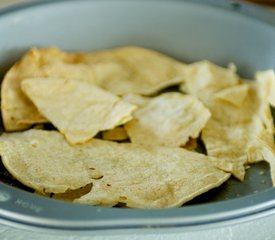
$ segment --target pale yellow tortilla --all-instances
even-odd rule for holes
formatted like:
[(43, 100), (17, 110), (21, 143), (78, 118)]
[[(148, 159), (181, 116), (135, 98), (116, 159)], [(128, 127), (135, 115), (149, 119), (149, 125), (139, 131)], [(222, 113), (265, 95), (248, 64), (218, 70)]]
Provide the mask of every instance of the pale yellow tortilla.
[(208, 61), (199, 61), (201, 62), (196, 62), (187, 66), (185, 70), (185, 80), (181, 87), (182, 91), (193, 95), (197, 97), (206, 103), (208, 98), (212, 98), (212, 95), (224, 89), (235, 86), (239, 83), (239, 78), (235, 72), (235, 69), (229, 68), (223, 68), (212, 63)]
[(265, 131), (257, 138), (259, 145), (259, 146), (257, 150), (259, 151), (255, 153), (261, 157), (258, 158), (264, 159), (269, 163), (270, 167), (270, 173), (272, 181), (273, 186), (275, 186), (275, 150), (274, 139), (274, 135), (269, 132)]
[[(219, 185), (228, 179), (229, 175), (212, 166), (212, 159), (200, 154), (178, 148), (169, 148), (149, 146), (145, 147), (133, 144), (122, 144), (93, 141), (88, 148), (90, 155), (95, 156), (99, 159), (98, 163), (90, 163), (92, 167), (102, 172), (103, 178), (93, 182), (93, 186), (92, 191), (74, 202), (105, 206), (113, 206), (120, 202), (126, 204), (127, 207), (142, 208), (157, 208), (178, 207), (200, 194), (210, 189)], [(116, 151), (116, 155), (111, 153)]]
[(182, 146), (186, 144), (190, 138), (197, 138), (199, 135), (202, 129), (206, 124), (210, 117), (210, 113), (208, 109), (204, 107), (202, 103), (199, 100), (192, 96), (174, 92), (166, 93), (151, 99), (145, 106), (137, 110), (134, 114), (134, 119), (126, 124), (125, 128), (132, 142), (134, 143), (146, 145), (158, 145), (176, 147)]
[(20, 84), (23, 79), (27, 77), (35, 77), (43, 75), (39, 67), (40, 63), (39, 62), (40, 58), (38, 53), (36, 49), (31, 49), (23, 58), (20, 62), (16, 63), (7, 73), (4, 78), (1, 87), (1, 110), (3, 122), (6, 131), (12, 131), (21, 130), (25, 129), (29, 127), (34, 123), (44, 122), (48, 121), (40, 114), (39, 114), (35, 107), (27, 97), (22, 93), (21, 89)]
[(268, 71), (257, 72), (256, 75), (256, 79), (261, 86), (263, 91), (263, 93), (267, 98), (271, 106), (275, 107), (275, 75), (274, 70), (266, 70)]
[(122, 95), (132, 93), (144, 95), (149, 95), (157, 93), (161, 89), (183, 82), (185, 73), (185, 67), (186, 65), (172, 58), (153, 50), (139, 47), (124, 47), (94, 52), (88, 54), (83, 53), (81, 61), (86, 64), (92, 67), (95, 72), (96, 80), (98, 85), (115, 94)]
[(43, 77), (52, 77), (70, 79), (77, 79), (81, 81), (92, 83), (104, 88), (116, 94), (136, 93), (143, 94), (150, 94), (155, 93), (163, 88), (182, 82), (184, 77), (185, 65), (163, 54), (147, 49), (134, 47), (121, 48), (89, 53), (66, 53), (61, 51), (56, 48), (49, 48), (41, 49), (33, 48), (24, 55), (22, 59), (9, 70), (3, 81), (1, 95), (2, 100), (1, 107), (4, 125), (6, 131), (14, 131), (27, 129), (32, 125), (38, 123), (42, 123), (47, 121), (37, 110), (33, 104), (25, 97), (20, 88), (21, 81), (26, 78)]
[(5, 134), (0, 137), (0, 152), (4, 164), (14, 177), (26, 185), (41, 192), (68, 193), (69, 189), (78, 189), (92, 183), (91, 191), (74, 202), (94, 205), (107, 206), (113, 206), (120, 202), (125, 203), (127, 207), (144, 208), (160, 208), (177, 207), (190, 200), (196, 196), (220, 185), (229, 178), (230, 174), (218, 169), (212, 162), (213, 158), (179, 148), (152, 147), (144, 147), (129, 143), (119, 143), (94, 139), (84, 144), (73, 146), (67, 143), (62, 135), (56, 131), (33, 130), (17, 133)]
[(69, 80), (62, 78), (35, 78), (31, 79), (25, 79), (21, 84), (22, 90), (31, 100), (42, 114), (62, 133), (71, 144), (82, 143), (94, 137), (99, 131), (111, 129), (122, 124), (123, 124), (132, 119), (132, 113), (137, 107), (125, 102), (114, 95), (94, 85), (79, 81)]
[(33, 129), (24, 132), (12, 133), (5, 133), (0, 136), (0, 154), (4, 165), (9, 172), (18, 180), (24, 184), (42, 193), (62, 193), (70, 189), (77, 189), (86, 185), (92, 182), (89, 170), (81, 160), (87, 156), (85, 154), (81, 154), (68, 144), (64, 139), (62, 135), (55, 131), (46, 131)]
[(22, 59), (11, 68), (6, 74), (2, 83), (1, 94), (1, 109), (4, 126), (6, 131), (14, 131), (28, 129), (32, 124), (48, 122), (37, 110), (33, 103), (22, 93), (20, 85), (22, 80), (26, 78), (45, 77), (60, 77), (68, 79), (76, 78), (77, 79), (88, 82), (94, 82), (94, 77), (92, 69), (86, 65), (79, 63), (77, 58), (72, 54), (66, 54), (55, 48), (48, 48), (42, 49), (32, 48), (24, 55)]
[[(257, 162), (264, 159), (262, 152), (263, 146), (263, 141), (259, 145), (258, 137), (266, 133), (274, 134), (274, 126), (271, 112), (266, 97), (267, 86), (266, 82), (270, 83), (271, 80), (263, 80), (261, 84), (251, 81), (245, 81), (240, 79), (236, 74), (235, 67), (226, 68), (222, 68), (206, 61), (202, 61), (189, 65), (186, 69), (186, 79), (184, 83), (181, 87), (182, 90), (199, 98), (210, 111), (212, 116), (202, 131), (202, 139), (207, 150), (207, 154), (216, 158), (227, 162), (233, 164), (232, 174), (240, 180), (244, 179), (246, 164)], [(267, 78), (267, 74), (263, 75), (258, 75), (258, 83), (263, 78)], [(268, 76), (272, 75), (269, 71)]]
[(245, 173), (245, 166), (250, 163), (254, 163), (264, 159), (261, 153), (263, 147), (257, 140), (262, 134), (269, 133), (273, 134), (274, 130), (273, 121), (268, 103), (263, 97), (261, 93), (262, 92), (258, 84), (252, 81), (249, 83), (243, 83), (248, 85), (248, 93), (242, 105), (238, 107), (228, 103), (215, 100), (208, 101), (208, 106), (212, 114), (212, 118), (208, 122), (202, 133), (202, 139), (206, 147), (208, 155), (213, 156), (217, 158), (226, 160), (234, 164), (233, 172), (234, 176), (241, 180), (243, 180)]
[(238, 85), (224, 89), (220, 91), (215, 94), (215, 98), (221, 101), (225, 101), (237, 107), (240, 107), (243, 103), (247, 95), (249, 87), (247, 84), (242, 84)]

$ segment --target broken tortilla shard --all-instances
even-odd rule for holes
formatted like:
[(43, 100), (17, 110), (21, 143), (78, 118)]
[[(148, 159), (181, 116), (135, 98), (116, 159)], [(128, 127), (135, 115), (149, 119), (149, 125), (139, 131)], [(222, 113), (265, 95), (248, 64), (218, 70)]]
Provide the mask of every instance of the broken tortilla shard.
[(42, 192), (50, 192), (59, 193), (83, 187), (91, 183), (93, 186), (89, 192), (74, 201), (79, 203), (104, 206), (113, 206), (120, 202), (125, 203), (127, 207), (142, 208), (160, 208), (177, 207), (199, 195), (211, 189), (219, 186), (229, 178), (230, 174), (225, 172), (214, 166), (212, 162), (213, 158), (179, 148), (155, 147), (151, 146), (147, 147), (129, 143), (117, 143), (103, 140), (91, 139), (88, 143), (71, 146), (58, 131), (33, 130), (23, 132), (4, 134), (0, 137), (0, 153), (5, 166), (14, 177), (26, 185)]
[(238, 107), (240, 107), (243, 103), (247, 95), (249, 87), (247, 84), (241, 84), (239, 85), (238, 85), (224, 89), (219, 92), (216, 93), (215, 96), (216, 99), (230, 103), (235, 106)]
[(47, 122), (47, 119), (41, 115), (34, 105), (25, 95), (21, 90), (21, 81), (27, 78), (46, 77), (56, 78), (75, 79), (85, 82), (95, 84), (113, 93), (122, 95), (130, 93), (135, 93), (147, 95), (153, 94), (166, 87), (180, 83), (184, 80), (185, 64), (158, 52), (140, 47), (125, 47), (89, 53), (69, 52), (63, 52), (56, 48), (48, 48), (42, 49), (32, 48), (23, 56), (21, 60), (10, 69), (5, 76), (2, 84), (1, 95), (1, 109), (5, 131), (15, 131), (27, 129), (34, 124)]
[[(199, 195), (211, 189), (220, 185), (229, 178), (229, 174), (220, 170), (212, 164), (212, 159), (204, 155), (196, 153), (179, 148), (171, 148), (152, 146), (142, 146), (130, 143), (121, 144), (97, 140), (92, 140), (87, 149), (89, 155), (98, 158), (98, 163), (91, 161), (87, 163), (103, 173), (103, 178), (93, 181), (93, 187), (91, 192), (74, 201), (74, 202), (104, 206), (113, 206), (119, 203), (124, 203), (127, 207), (140, 208), (160, 208), (177, 207)], [(116, 155), (111, 153), (116, 151)]]
[(232, 87), (238, 84), (239, 78), (234, 69), (220, 67), (208, 61), (199, 61), (201, 62), (196, 62), (187, 66), (185, 70), (185, 80), (180, 87), (181, 91), (191, 94), (197, 97), (202, 100), (205, 105), (207, 99), (212, 97), (212, 94), (216, 93), (220, 91), (229, 87)]
[(130, 138), (133, 143), (149, 145), (158, 145), (176, 147), (182, 146), (186, 144), (190, 138), (197, 138), (209, 119), (211, 115), (208, 109), (196, 98), (190, 95), (186, 95), (179, 93), (172, 92), (170, 93), (165, 93), (152, 99), (143, 107), (137, 110), (134, 114), (134, 119), (127, 123), (126, 122), (125, 128)]
[(81, 61), (85, 64), (89, 65), (94, 71), (97, 83), (97, 85), (117, 95), (122, 95), (131, 93), (135, 94), (148, 95), (154, 94), (163, 89), (183, 82), (185, 73), (185, 64), (157, 51), (140, 47), (130, 46), (119, 48), (109, 49), (102, 51), (87, 53), (83, 53)]
[(246, 97), (241, 106), (236, 107), (226, 102), (217, 101), (216, 99), (212, 99), (212, 102), (208, 101), (209, 108), (212, 114), (212, 118), (208, 122), (202, 133), (202, 139), (206, 147), (208, 155), (213, 156), (219, 159), (223, 159), (234, 164), (232, 174), (239, 179), (243, 180), (245, 173), (245, 166), (248, 164), (257, 162), (261, 160), (267, 160), (262, 153), (263, 149), (267, 149), (264, 146), (269, 143), (264, 143), (264, 139), (260, 143), (256, 140), (262, 135), (269, 134), (273, 135), (274, 131), (273, 121), (269, 104), (264, 96), (260, 85), (256, 82), (249, 81), (251, 82), (242, 83), (248, 85), (248, 92)]
[(240, 180), (244, 179), (246, 164), (254, 163), (264, 159), (262, 152), (263, 147), (256, 140), (261, 135), (266, 132), (274, 133), (274, 125), (269, 105), (265, 96), (267, 96), (268, 86), (273, 78), (273, 73), (269, 72), (262, 75), (258, 73), (258, 83), (251, 81), (242, 81), (232, 68), (230, 69), (222, 68), (206, 61), (202, 61), (189, 65), (186, 69), (186, 79), (180, 89), (197, 97), (211, 111), (211, 118), (202, 131), (202, 139), (205, 145), (208, 155), (227, 162), (233, 164), (232, 174)]
[(6, 131), (15, 131), (27, 129), (34, 124), (47, 122), (47, 119), (41, 115), (33, 104), (25, 95), (22, 91), (20, 86), (22, 81), (27, 78), (46, 77), (53, 77), (70, 79), (75, 78), (82, 81), (94, 83), (94, 75), (92, 69), (88, 66), (78, 62), (77, 58), (72, 54), (65, 53), (56, 48), (48, 48), (42, 49), (32, 48), (13, 66), (12, 66), (3, 79), (1, 90), (1, 110), (3, 119), (3, 123)]
[(72, 190), (77, 189), (91, 183), (89, 171), (85, 166), (81, 158), (86, 158), (85, 154), (80, 154), (71, 147), (67, 143), (62, 135), (54, 131), (33, 130), (35, 129), (23, 132), (11, 133), (5, 133), (0, 136), (0, 154), (4, 165), (9, 172), (19, 181), (25, 185), (34, 189), (42, 193), (63, 193), (70, 189)]
[(49, 78), (36, 78), (34, 79), (25, 79), (21, 84), (23, 92), (28, 96), (38, 109), (53, 125), (57, 127), (60, 132), (64, 134), (67, 140), (72, 144), (82, 143), (94, 137), (99, 131), (111, 129), (124, 123), (132, 119), (132, 113), (137, 107), (126, 102), (125, 102), (116, 96), (94, 85), (83, 82), (65, 79)]
[(258, 83), (262, 86), (264, 93), (268, 100), (271, 106), (275, 107), (275, 75), (274, 70), (266, 70), (268, 71), (257, 72), (256, 75), (256, 79)]

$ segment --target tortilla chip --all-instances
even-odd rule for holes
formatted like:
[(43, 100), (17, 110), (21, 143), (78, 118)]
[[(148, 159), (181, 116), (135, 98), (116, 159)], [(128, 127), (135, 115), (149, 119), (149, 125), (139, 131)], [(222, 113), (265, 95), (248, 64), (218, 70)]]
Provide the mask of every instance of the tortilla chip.
[(208, 155), (231, 162), (234, 166), (232, 174), (239, 179), (243, 180), (245, 173), (245, 165), (249, 163), (254, 163), (264, 159), (261, 153), (263, 146), (259, 145), (257, 139), (263, 134), (268, 132), (272, 134), (274, 131), (273, 122), (269, 106), (267, 102), (263, 97), (259, 85), (251, 81), (249, 85), (247, 82), (248, 90), (247, 96), (241, 106), (237, 108), (226, 102), (217, 101), (217, 100), (208, 101), (208, 106), (211, 112), (212, 118), (208, 122), (202, 133), (202, 139), (207, 150)]
[(211, 156), (215, 156), (218, 160), (225, 160), (228, 162), (233, 164), (232, 174), (240, 180), (244, 180), (245, 170), (245, 165), (248, 164), (247, 153), (248, 155), (248, 151), (252, 146), (252, 142), (250, 145), (249, 142), (251, 137), (249, 133), (250, 129), (250, 125), (242, 124), (237, 124), (234, 126), (228, 126), (215, 120), (210, 119), (206, 126), (202, 132), (202, 139), (204, 143), (207, 150), (207, 155)]
[(181, 91), (191, 94), (198, 97), (200, 99), (205, 103), (209, 97), (211, 99), (211, 95), (224, 89), (230, 87), (237, 85), (239, 82), (239, 78), (236, 74), (234, 69), (230, 68), (229, 69), (218, 66), (208, 61), (200, 61), (187, 66), (185, 72), (185, 79), (184, 83), (180, 87)]
[(240, 107), (243, 103), (246, 97), (248, 92), (248, 88), (249, 88), (247, 84), (240, 84), (242, 85), (237, 85), (220, 91), (215, 94), (216, 99), (230, 103), (235, 106), (238, 107)]
[(137, 110), (134, 114), (134, 119), (126, 124), (125, 128), (131, 140), (131, 142), (140, 144), (169, 146), (176, 147), (184, 145), (188, 142), (189, 138), (197, 138), (210, 117), (210, 113), (207, 108), (204, 107), (202, 103), (193, 96), (180, 94), (181, 93), (166, 93), (154, 98), (144, 107)]
[(4, 164), (14, 177), (26, 185), (42, 192), (62, 193), (71, 189), (78, 189), (91, 183), (93, 186), (89, 193), (74, 201), (93, 205), (112, 206), (121, 201), (129, 207), (146, 208), (178, 207), (200, 194), (220, 185), (229, 178), (230, 174), (223, 172), (214, 166), (210, 157), (178, 148), (150, 147), (144, 147), (128, 143), (119, 143), (94, 139), (87, 143), (74, 146), (68, 144), (60, 133), (56, 131), (30, 130), (24, 132), (5, 134), (0, 137), (0, 152)]
[(263, 146), (256, 140), (261, 135), (266, 132), (274, 133), (274, 126), (270, 109), (267, 102), (264, 92), (264, 84), (258, 84), (254, 82), (246, 80), (242, 80), (236, 75), (234, 67), (229, 69), (222, 68), (206, 61), (203, 61), (189, 65), (186, 70), (186, 78), (185, 82), (181, 87), (182, 90), (199, 98), (202, 102), (211, 112), (211, 118), (206, 125), (202, 132), (202, 139), (205, 145), (208, 154), (226, 162), (233, 164), (232, 173), (238, 179), (243, 180), (244, 178), (246, 165), (250, 163), (254, 163), (264, 159), (262, 152)]
[(87, 148), (88, 153), (99, 161), (94, 162), (89, 160), (89, 166), (102, 172), (103, 177), (94, 181), (92, 191), (74, 202), (96, 205), (107, 206), (113, 206), (119, 203), (125, 203), (127, 207), (144, 208), (158, 208), (177, 207), (190, 200), (196, 196), (214, 187), (218, 186), (228, 179), (229, 175), (213, 166), (211, 159), (203, 155), (182, 149), (178, 148), (168, 148), (151, 146), (145, 147), (138, 145), (128, 143), (122, 144), (97, 140), (92, 140)]
[(264, 159), (269, 163), (270, 167), (270, 173), (272, 181), (273, 186), (275, 186), (275, 151), (274, 138), (273, 134), (269, 134), (271, 133), (265, 131), (259, 136), (257, 140), (259, 141), (259, 147), (262, 147), (260, 152), (262, 157), (262, 159)]
[(67, 139), (71, 144), (82, 143), (94, 137), (99, 131), (111, 129), (132, 119), (132, 113), (136, 108), (136, 107), (123, 101), (116, 96), (99, 88), (99, 87), (83, 82), (71, 80), (54, 78), (36, 78), (34, 79), (25, 79), (21, 84), (23, 92), (29, 97), (39, 110), (60, 132), (64, 134)]
[[(4, 78), (1, 88), (1, 108), (3, 123), (6, 131), (12, 131), (21, 130), (25, 129), (29, 127), (34, 123), (42, 123), (47, 121), (42, 115), (38, 113), (35, 107), (31, 102), (21, 91), (20, 84), (23, 79), (27, 77), (35, 77), (43, 75), (39, 67), (39, 55), (36, 49), (31, 49), (23, 58), (20, 62), (16, 63), (7, 73)], [(23, 121), (19, 124), (18, 121)]]
[(83, 54), (81, 61), (86, 64), (92, 67), (95, 72), (96, 79), (99, 86), (115, 94), (120, 95), (131, 93), (146, 95), (150, 95), (155, 93), (164, 88), (183, 82), (185, 70), (185, 64), (177, 61), (165, 55), (155, 51), (139, 47), (122, 47), (124, 48), (119, 48), (96, 52), (88, 54)]
[(33, 103), (22, 93), (20, 85), (22, 80), (26, 78), (45, 77), (62, 77), (70, 79), (75, 78), (83, 81), (94, 82), (94, 77), (92, 69), (85, 65), (76, 63), (73, 55), (66, 54), (55, 48), (51, 48), (39, 49), (33, 48), (27, 52), (23, 58), (10, 69), (4, 78), (1, 92), (2, 104), (1, 108), (4, 126), (7, 131), (15, 131), (29, 128), (32, 124), (48, 122), (37, 110)]
[(62, 193), (69, 189), (77, 189), (91, 183), (90, 173), (81, 159), (86, 157), (86, 155), (80, 154), (71, 147), (69, 147), (68, 143), (64, 140), (63, 136), (55, 131), (33, 130), (15, 133), (6, 134), (6, 133), (0, 136), (0, 154), (4, 165), (11, 174), (18, 180), (27, 186), (32, 188), (40, 192), (57, 193)]
[(128, 139), (129, 138), (125, 129), (123, 128), (125, 127), (116, 127), (116, 128), (109, 130), (105, 131), (102, 133), (102, 137), (104, 140), (119, 141), (123, 141)]
[(275, 107), (275, 75), (274, 70), (266, 70), (268, 71), (258, 72), (256, 74), (256, 79), (261, 85), (264, 92), (264, 96), (266, 96), (271, 106)]

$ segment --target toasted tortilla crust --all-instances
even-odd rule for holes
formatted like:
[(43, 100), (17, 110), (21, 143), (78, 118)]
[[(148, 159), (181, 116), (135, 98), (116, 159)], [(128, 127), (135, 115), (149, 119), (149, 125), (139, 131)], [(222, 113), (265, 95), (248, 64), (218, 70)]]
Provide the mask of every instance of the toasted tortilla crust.
[(132, 119), (132, 114), (136, 107), (136, 106), (123, 101), (122, 99), (94, 85), (76, 80), (70, 80), (62, 78), (33, 78), (29, 79), (25, 79), (21, 84), (23, 92), (30, 98), (37, 108), (61, 133), (65, 135), (66, 139), (72, 144), (82, 143), (92, 138), (100, 131), (112, 129)]
[(190, 138), (197, 138), (209, 119), (211, 115), (209, 111), (199, 100), (192, 96), (173, 92), (169, 93), (166, 93), (151, 99), (144, 107), (140, 107), (134, 114), (134, 119), (127, 123), (126, 122), (125, 128), (132, 142), (137, 144), (150, 145), (160, 145), (165, 146), (178, 147), (186, 144)]

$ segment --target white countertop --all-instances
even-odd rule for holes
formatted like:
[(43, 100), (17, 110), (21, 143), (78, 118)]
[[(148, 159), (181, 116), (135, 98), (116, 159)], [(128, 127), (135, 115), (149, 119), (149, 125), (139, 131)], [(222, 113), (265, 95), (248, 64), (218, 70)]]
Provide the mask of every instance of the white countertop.
[[(267, 216), (262, 216), (256, 220), (248, 220), (240, 223), (236, 222), (218, 224), (187, 228), (167, 229), (158, 230), (154, 229), (138, 230), (128, 230), (92, 232), (93, 231), (77, 232), (69, 232), (37, 230), (27, 230), (12, 226), (7, 226), (0, 218), (0, 239), (3, 240), (35, 240), (49, 240), (53, 239), (60, 240), (75, 240), (73, 239), (82, 240), (86, 240), (90, 239), (99, 240), (107, 240), (105, 239), (116, 240), (132, 239), (136, 240), (140, 239), (145, 240), (157, 239), (161, 240), (166, 239), (180, 240), (185, 239), (199, 240), (203, 239), (224, 240), (239, 239), (262, 240), (275, 239), (275, 213)], [(22, 2), (26, 2), (29, 0), (0, 0), (0, 8), (6, 6)]]

